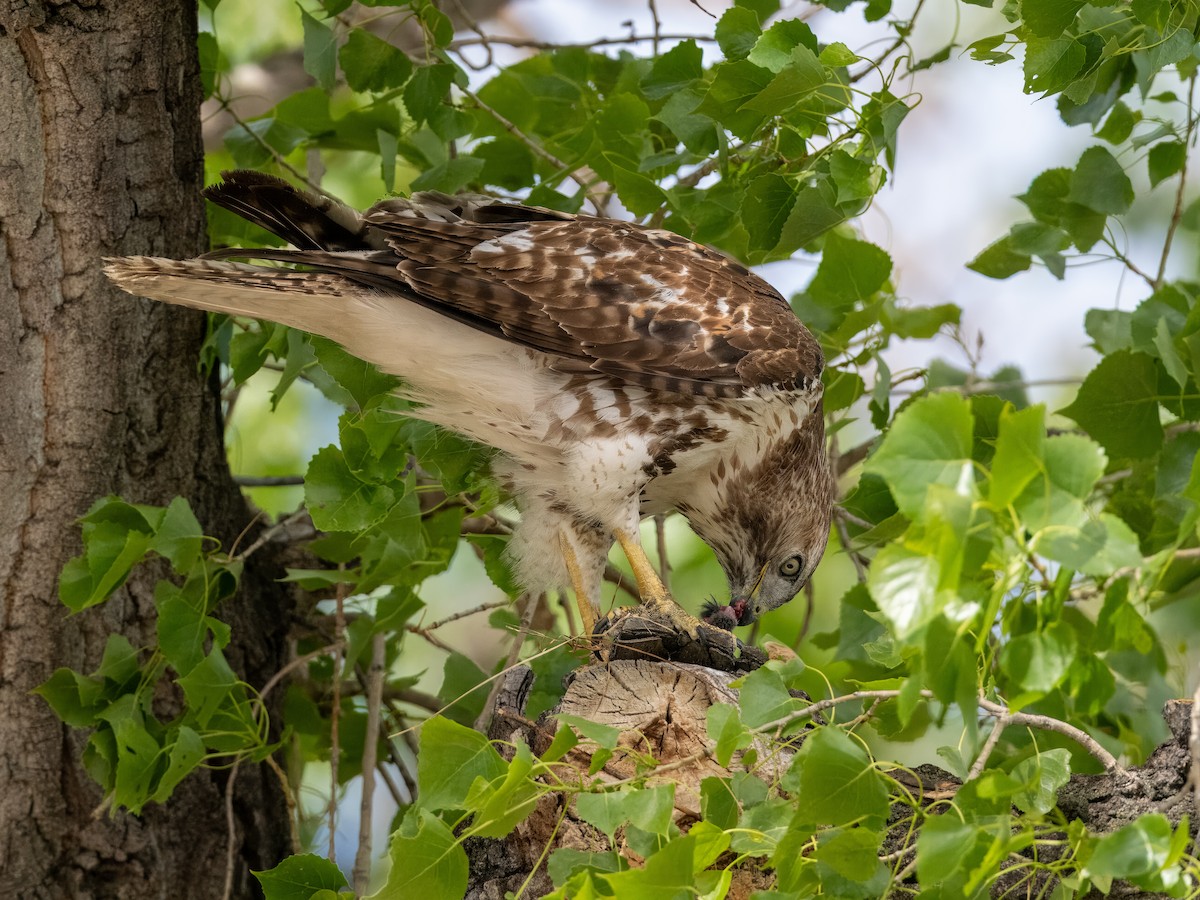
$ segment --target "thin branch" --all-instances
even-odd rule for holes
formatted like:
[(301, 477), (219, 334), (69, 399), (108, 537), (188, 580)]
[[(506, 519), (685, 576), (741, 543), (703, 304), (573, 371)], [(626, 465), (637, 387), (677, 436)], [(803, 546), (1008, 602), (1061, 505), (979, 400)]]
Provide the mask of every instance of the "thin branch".
[(229, 115), (237, 125), (243, 129), (261, 149), (265, 150), (278, 165), (290, 173), (316, 194), (323, 197), (340, 202), (337, 198), (309, 179), (306, 174), (301, 172), (289, 163), (284, 156), (268, 143), (238, 115), (228, 101), (222, 100), (220, 104), (221, 109)]
[(296, 486), (304, 484), (304, 477), (299, 475), (275, 476), (256, 476), (238, 475), (234, 477), (235, 483), (243, 487), (261, 487)]
[(502, 607), (509, 605), (509, 601), (506, 599), (481, 603), (471, 608), (454, 613), (427, 626), (423, 626), (423, 631), (432, 631), (452, 622), (477, 614), (481, 612)]
[(319, 657), (342, 649), (342, 645), (338, 643), (333, 643), (313, 651), (292, 660), (275, 673), (258, 692), (260, 699), (264, 699), (286, 676), (296, 669)]
[(906, 44), (912, 32), (915, 21), (924, 6), (925, 0), (918, 1), (909, 20), (903, 27), (897, 24), (897, 38), (880, 55), (870, 62), (867, 67), (849, 78), (851, 83), (855, 83), (859, 81), (871, 72), (879, 70), (884, 62), (897, 50)]
[(366, 893), (370, 874), (373, 807), (375, 776), (380, 729), (380, 712), (385, 665), (386, 635), (382, 630), (373, 634), (371, 662), (367, 678), (368, 685), (366, 730), (362, 759), (360, 816), (359, 821), (359, 840), (352, 873), (352, 883), (356, 894), (360, 896)]
[(590, 41), (578, 43), (556, 43), (516, 37), (493, 36), (457, 39), (446, 46), (448, 50), (456, 50), (466, 46), (495, 45), (538, 50), (590, 49), (595, 47), (650, 42), (657, 40), (661, 42), (694, 40), (692, 41), (713, 43), (717, 40), (711, 35), (689, 34), (676, 34), (632, 35), (616, 38), (600, 38)]
[[(961, 385), (947, 385), (937, 390), (944, 391), (954, 391), (967, 395), (971, 395), (1002, 390), (1024, 389), (1035, 387), (1062, 386), (1076, 386), (1082, 383), (1082, 378), (1058, 378), (998, 381), (986, 380), (971, 382)], [(889, 392), (895, 396), (906, 396), (926, 390), (926, 388), (907, 388), (905, 389), (894, 389)]]
[[(1179, 175), (1179, 181), (1175, 196), (1174, 207), (1167, 231), (1154, 284), (1155, 289), (1160, 287), (1164, 279), (1169, 255), (1176, 232), (1181, 222), (1184, 208), (1184, 196), (1187, 183), (1187, 153), (1185, 152)], [(1189, 80), (1187, 104), (1187, 113), (1185, 133), (1185, 146), (1190, 141), (1196, 122), (1193, 104), (1197, 76), (1194, 72)]]
[(229, 771), (224, 801), (227, 836), (225, 877), (222, 900), (229, 900), (232, 896), (234, 879), (236, 868), (236, 823), (233, 804), (234, 787), (241, 760), (239, 759), (234, 762)]
[(1012, 712), (1002, 705), (980, 698), (977, 702), (981, 708), (993, 715), (1009, 717), (1009, 724), (1020, 726), (1034, 727), (1060, 734), (1069, 738), (1079, 744), (1104, 766), (1106, 771), (1124, 776), (1131, 774), (1122, 767), (1115, 757), (1092, 737), (1081, 729), (1060, 720), (1044, 715), (1026, 713)]
[[(328, 858), (336, 863), (336, 840), (338, 781), (340, 746), (339, 726), (340, 722), (341, 686), (344, 652), (340, 648), (333, 657), (332, 691), (333, 691), (330, 728), (331, 747), (330, 752), (330, 778)], [(344, 604), (345, 598), (345, 585), (339, 580), (336, 589), (335, 642), (341, 648), (345, 647), (346, 623)], [(338, 566), (340, 571), (344, 570), (344, 562)]]
[(845, 518), (839, 514), (840, 507), (835, 506), (833, 518), (836, 533), (844, 551), (855, 567), (858, 583), (865, 583), (867, 579), (867, 570), (860, 553), (852, 548), (851, 541), (846, 525)]
[(968, 772), (965, 781), (972, 781), (982, 773), (991, 754), (998, 742), (1004, 730), (1011, 720), (1007, 714), (996, 715), (992, 730), (980, 751), (978, 756)]
[(647, 0), (650, 14), (653, 22), (652, 51), (654, 57), (660, 56), (661, 30), (661, 22), (657, 7), (656, 0)]
[(244, 560), (270, 541), (274, 539), (276, 535), (309, 516), (307, 509), (302, 507), (294, 513), (264, 531), (248, 548), (237, 555), (233, 554), (237, 541), (230, 553), (232, 559)]
[(587, 185), (587, 179), (577, 173), (571, 166), (548, 151), (538, 141), (527, 135), (514, 123), (509, 120), (502, 114), (480, 99), (477, 94), (466, 88), (460, 88), (461, 93), (480, 109), (490, 115), (508, 132), (527, 146), (533, 152), (567, 175), (577, 180), (599, 213), (605, 207), (602, 198), (597, 197)]
[(670, 582), (671, 568), (668, 560), (665, 529), (665, 515), (659, 514), (654, 516), (657, 549), (659, 560), (659, 570), (660, 578), (664, 586), (670, 593)]
[(299, 854), (303, 848), (300, 836), (297, 803), (286, 773), (273, 756), (267, 756), (264, 761), (274, 773), (280, 783), (287, 808), (291, 849), (293, 854)]

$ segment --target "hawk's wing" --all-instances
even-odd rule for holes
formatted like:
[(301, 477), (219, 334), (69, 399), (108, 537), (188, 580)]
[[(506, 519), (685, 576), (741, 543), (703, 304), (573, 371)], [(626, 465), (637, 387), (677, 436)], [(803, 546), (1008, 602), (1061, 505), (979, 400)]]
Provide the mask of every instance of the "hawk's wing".
[(565, 372), (602, 373), (646, 388), (704, 395), (737, 396), (753, 388), (809, 389), (817, 385), (823, 364), (819, 345), (775, 290), (735, 261), (672, 233), (620, 222), (498, 202), (483, 197), (418, 194), (410, 200), (387, 200), (362, 215), (329, 199), (311, 196), (269, 176), (237, 171), (206, 194), (217, 203), (269, 229), (300, 249), (293, 251), (240, 251), (236, 255), (285, 261), (344, 276), (385, 292), (390, 291), (461, 321), (554, 357), (554, 367)]

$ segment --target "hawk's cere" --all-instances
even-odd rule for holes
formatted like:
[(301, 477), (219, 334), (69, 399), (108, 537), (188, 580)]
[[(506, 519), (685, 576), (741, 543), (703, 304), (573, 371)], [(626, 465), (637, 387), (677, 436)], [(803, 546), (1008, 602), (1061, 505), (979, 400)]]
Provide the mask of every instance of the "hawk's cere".
[[(363, 214), (260, 173), (238, 171), (205, 192), (209, 199), (287, 240), (295, 250), (224, 250), (190, 261), (135, 257), (109, 260), (108, 275), (133, 294), (201, 309), (271, 320), (331, 338), (353, 354), (405, 380), (405, 395), (422, 404), (416, 415), (498, 449), (494, 471), (512, 493), (522, 513), (509, 545), (517, 577), (529, 591), (573, 586), (590, 629), (598, 612), (605, 559), (615, 537), (632, 564), (644, 602), (660, 606), (671, 602), (638, 543), (638, 522), (645, 515), (677, 509), (716, 553), (731, 585), (730, 603), (713, 617), (726, 625), (745, 624), (796, 596), (823, 555), (830, 523), (831, 486), (824, 453), (820, 347), (777, 291), (733, 260), (670, 232), (617, 221), (528, 207), (476, 195), (455, 197), (431, 192), (382, 201)], [(225, 261), (232, 256), (303, 266), (295, 270)]]

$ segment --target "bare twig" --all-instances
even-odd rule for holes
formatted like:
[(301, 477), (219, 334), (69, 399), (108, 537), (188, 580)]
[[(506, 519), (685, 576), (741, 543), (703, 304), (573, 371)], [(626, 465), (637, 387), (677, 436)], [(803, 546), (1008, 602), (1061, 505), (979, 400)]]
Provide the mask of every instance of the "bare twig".
[(259, 691), (259, 698), (263, 699), (289, 674), (296, 669), (323, 655), (340, 651), (343, 645), (339, 643), (332, 643), (290, 661), (273, 675)]
[(659, 514), (654, 516), (657, 548), (659, 560), (659, 572), (661, 580), (666, 589), (670, 593), (670, 580), (671, 570), (668, 558), (665, 529), (665, 515)]
[(652, 42), (656, 39), (661, 42), (694, 40), (692, 41), (712, 43), (717, 39), (711, 35), (689, 34), (674, 34), (642, 35), (633, 34), (615, 38), (602, 38), (580, 43), (556, 43), (516, 37), (493, 36), (457, 39), (446, 46), (448, 50), (456, 50), (466, 46), (497, 45), (525, 49), (543, 50), (588, 49), (604, 46)]
[(297, 812), (297, 803), (286, 773), (273, 756), (267, 756), (265, 762), (274, 773), (280, 783), (287, 808), (291, 849), (293, 854), (299, 854), (303, 849), (299, 831), (299, 824)]
[[(1179, 181), (1176, 192), (1173, 211), (1167, 230), (1156, 276), (1153, 285), (1156, 289), (1161, 286), (1165, 276), (1168, 259), (1175, 234), (1181, 222), (1184, 208), (1184, 200), (1187, 181), (1187, 152), (1185, 152), (1179, 175)], [(1185, 146), (1191, 139), (1196, 123), (1193, 104), (1197, 75), (1193, 73), (1188, 83), (1187, 113), (1185, 131)]]
[(240, 764), (240, 759), (234, 762), (229, 771), (224, 800), (227, 835), (226, 860), (224, 888), (221, 900), (228, 900), (232, 897), (234, 876), (236, 869), (236, 823), (233, 804), (234, 787)]
[(358, 845), (352, 873), (352, 883), (356, 894), (360, 896), (366, 893), (370, 873), (373, 806), (381, 705), (385, 663), (386, 636), (383, 631), (373, 634), (371, 662), (367, 677), (368, 687), (366, 732), (362, 758), (361, 795)]
[(508, 132), (523, 143), (535, 154), (541, 157), (563, 173), (576, 179), (585, 190), (595, 205), (601, 203), (587, 186), (587, 179), (577, 174), (571, 166), (548, 151), (538, 141), (527, 135), (514, 123), (509, 120), (502, 114), (483, 101), (474, 93), (466, 88), (459, 88), (463, 95), (480, 109), (490, 115)]
[(854, 566), (859, 583), (865, 583), (867, 579), (867, 570), (860, 553), (852, 548), (850, 536), (846, 527), (845, 518), (839, 514), (840, 508), (835, 506), (833, 521), (838, 538), (844, 551)]
[(918, 0), (908, 21), (902, 26), (897, 24), (897, 38), (863, 70), (851, 76), (850, 83), (856, 83), (871, 72), (879, 70), (883, 63), (896, 51), (907, 43), (917, 17), (923, 8), (925, 0)]
[(278, 534), (300, 521), (308, 517), (308, 510), (304, 507), (267, 529), (245, 550), (234, 556), (237, 542), (231, 549), (230, 554), (232, 559), (244, 560), (270, 541)]
[(243, 487), (262, 487), (295, 486), (304, 484), (304, 477), (299, 475), (277, 476), (255, 476), (239, 475), (234, 477), (235, 483)]
[(660, 53), (661, 33), (661, 22), (658, 11), (656, 0), (647, 0), (650, 14), (653, 22), (652, 51), (654, 57), (658, 57)]
[(423, 631), (432, 631), (452, 622), (486, 611), (510, 605), (508, 599), (481, 603), (471, 608), (454, 613), (427, 626), (423, 626)]
[[(336, 833), (338, 800), (338, 775), (340, 748), (339, 726), (340, 722), (341, 686), (346, 623), (344, 606), (345, 594), (344, 584), (339, 580), (336, 588), (335, 643), (340, 647), (333, 657), (331, 721), (330, 778), (328, 859), (336, 862)], [(344, 570), (344, 562), (338, 566), (340, 571)]]
[(1007, 716), (1010, 725), (1034, 727), (1060, 734), (1070, 738), (1090, 753), (1108, 772), (1126, 776), (1131, 774), (1122, 767), (1115, 757), (1086, 732), (1063, 721), (1044, 715), (1026, 713), (1012, 712), (1002, 705), (980, 698), (978, 702), (980, 707), (992, 715)]
[(965, 781), (972, 781), (982, 773), (991, 754), (1010, 720), (1008, 714), (998, 714), (995, 719), (992, 730), (980, 751), (978, 756), (968, 772)]

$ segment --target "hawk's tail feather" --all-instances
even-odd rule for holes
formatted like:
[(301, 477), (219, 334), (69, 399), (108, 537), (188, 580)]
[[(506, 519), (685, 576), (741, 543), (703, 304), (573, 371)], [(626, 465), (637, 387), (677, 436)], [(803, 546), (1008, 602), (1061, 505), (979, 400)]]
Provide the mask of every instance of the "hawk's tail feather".
[(196, 309), (269, 320), (337, 339), (346, 326), (347, 281), (340, 276), (313, 272), (292, 272), (212, 259), (177, 260), (138, 256), (105, 259), (105, 272), (112, 281), (129, 293)]
[(366, 224), (361, 213), (333, 198), (304, 191), (277, 177), (247, 170), (222, 172), (223, 181), (204, 190), (205, 197), (220, 206), (256, 224), (302, 250), (346, 251), (367, 249), (378, 243), (375, 249), (383, 249), (382, 239)]

